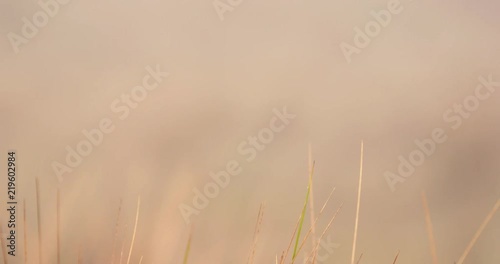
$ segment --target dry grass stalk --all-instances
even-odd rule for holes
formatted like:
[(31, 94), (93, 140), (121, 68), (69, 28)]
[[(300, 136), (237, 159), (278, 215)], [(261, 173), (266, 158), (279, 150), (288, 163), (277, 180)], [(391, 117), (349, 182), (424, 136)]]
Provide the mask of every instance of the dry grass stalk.
[(400, 251), (398, 251), (393, 262), (393, 264), (396, 264), (398, 257), (400, 253)]
[(119, 264), (122, 264), (123, 257), (125, 246), (125, 242), (122, 242), (122, 245), (120, 255), (120, 259)]
[(362, 140), (361, 145), (361, 151), (360, 166), (359, 181), (358, 190), (357, 205), (354, 232), (353, 246), (351, 260), (351, 264), (354, 264), (355, 258), (356, 247), (357, 237), (358, 228), (359, 216), (360, 205), (361, 195), (362, 178), (363, 172), (363, 162), (364, 148), (364, 144)]
[(436, 244), (433, 229), (431, 218), (426, 195), (424, 191), (423, 190), (421, 194), (423, 206), (425, 214), (426, 224), (429, 242), (429, 245), (433, 262), (433, 264), (438, 264), (438, 259), (437, 255)]
[(57, 235), (57, 242), (56, 240), (57, 246), (56, 244), (57, 250), (57, 264), (58, 264), (62, 263), (60, 261), (60, 191), (58, 187), (57, 192), (57, 217), (56, 221)]
[(457, 263), (458, 264), (462, 264), (465, 260), (468, 254), (473, 247), (477, 240), (480, 236), (483, 231), (493, 217), (500, 206), (500, 199), (499, 199), (494, 206), (485, 219), (480, 227), (475, 234), (473, 238), (470, 242), (463, 254)]
[(38, 263), (41, 264), (42, 262), (42, 235), (41, 228), (40, 205), (40, 199), (39, 194), (40, 196), (39, 187), (39, 181), (37, 177), (36, 180), (36, 194), (37, 210), (37, 214), (38, 234), (38, 247), (39, 253), (38, 251), (39, 261)]
[(280, 264), (282, 264), (284, 263), (287, 256), (291, 247), (294, 238), (298, 229), (298, 227), (300, 223), (301, 218), (299, 215), (299, 217), (296, 224), (295, 228), (288, 246), (286, 250), (282, 255), (280, 262)]
[(359, 264), (363, 256), (363, 252), (361, 255), (360, 253), (360, 256), (357, 262), (355, 263), (358, 264)]
[(127, 261), (127, 264), (130, 264), (131, 255), (133, 250), (135, 239), (137, 228), (139, 214), (140, 208), (140, 195), (138, 198), (137, 205), (137, 209), (136, 214), (134, 227), (132, 239), (131, 244)]
[[(304, 238), (299, 248), (298, 252), (300, 252), (306, 241), (309, 235), (312, 234), (312, 230), (315, 225), (316, 227), (316, 224), (319, 218), (322, 214), (325, 208), (332, 196), (336, 188), (334, 187), (330, 193), (327, 199), (323, 205), (319, 213), (315, 219), (308, 232)], [(315, 248), (314, 246), (313, 249)]]
[[(313, 163), (312, 150), (311, 143), (309, 143), (308, 146), (308, 165), (310, 186), (310, 196), (309, 200), (310, 212), (310, 220), (312, 224), (315, 220), (315, 216), (314, 203), (313, 189), (312, 176), (313, 176), (312, 172), (313, 168)], [(312, 248), (315, 248), (315, 239), (316, 241), (315, 234), (315, 225), (311, 225), (311, 236)]]
[(120, 201), (117, 216), (115, 227), (112, 249), (112, 262), (110, 263), (114, 264), (115, 263), (115, 259), (116, 245), (118, 234), (120, 217), (121, 213), (122, 203), (122, 199), (120, 199)]
[(24, 235), (23, 233), (24, 241), (24, 263), (28, 263), (27, 250), (28, 246), (27, 241), (27, 233), (26, 208), (26, 201), (27, 200), (23, 199), (23, 225)]
[(259, 209), (257, 221), (254, 233), (254, 238), (251, 251), (247, 262), (248, 264), (252, 264), (254, 260), (255, 253), (256, 247), (258, 240), (258, 236), (260, 232), (261, 228), (265, 205), (266, 204), (262, 203)]
[(192, 238), (193, 230), (193, 225), (191, 224), (190, 228), (189, 235), (185, 251), (184, 255), (183, 264), (187, 264), (188, 263), (188, 259), (191, 247)]
[(310, 256), (306, 259), (309, 260), (312, 256), (312, 263), (316, 263), (315, 262), (317, 255), (317, 253), (319, 249), (320, 243), (324, 236), (331, 226), (335, 219), (338, 214), (343, 206), (343, 203), (342, 203), (337, 210), (331, 219), (327, 226), (322, 233), (320, 237), (317, 241), (316, 246), (310, 254)]

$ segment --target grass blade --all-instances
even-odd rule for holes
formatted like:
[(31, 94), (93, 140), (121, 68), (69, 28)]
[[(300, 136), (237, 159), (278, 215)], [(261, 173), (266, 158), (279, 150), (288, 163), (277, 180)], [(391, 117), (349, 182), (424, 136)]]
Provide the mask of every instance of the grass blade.
[(433, 229), (431, 218), (426, 195), (424, 191), (423, 190), (421, 194), (422, 198), (422, 201), (425, 214), (427, 230), (429, 242), (430, 252), (431, 250), (431, 255), (433, 260), (433, 264), (438, 264), (437, 252), (436, 247), (435, 239)]
[(138, 198), (137, 204), (137, 208), (135, 220), (134, 229), (131, 244), (127, 261), (127, 264), (131, 263), (130, 262), (131, 256), (133, 249), (136, 235), (138, 220), (140, 208), (140, 195)]
[(360, 205), (361, 195), (362, 178), (363, 172), (363, 162), (364, 148), (364, 144), (362, 140), (361, 144), (361, 148), (360, 169), (359, 178), (358, 193), (357, 202), (356, 215), (354, 233), (353, 246), (351, 260), (351, 264), (354, 264), (355, 258), (356, 247), (357, 237), (358, 228), (359, 216)]
[(393, 264), (396, 264), (398, 257), (400, 253), (400, 251), (398, 251), (396, 256), (395, 257), (394, 262), (393, 260)]
[[(294, 263), (294, 261), (297, 256), (298, 249), (301, 231), (303, 226), (305, 216), (307, 209), (309, 197), (311, 186), (311, 182), (310, 180), (308, 184), (307, 191), (305, 201), (300, 218), (300, 222), (298, 228), (296, 238), (294, 249), (292, 256), (292, 263)], [(310, 174), (312, 175), (314, 171), (314, 161), (312, 166)]]
[(28, 263), (27, 252), (28, 245), (27, 244), (27, 233), (26, 216), (26, 201), (27, 200), (23, 199), (23, 228), (24, 232), (23, 237), (24, 235), (24, 263)]
[[(324, 204), (319, 213), (313, 221), (313, 223), (307, 234), (305, 236), (298, 250), (299, 254), (307, 239), (312, 232), (313, 227), (317, 225), (316, 224), (319, 218), (322, 214), (326, 206), (330, 200), (336, 188), (334, 187), (328, 197)], [(315, 241), (313, 243), (314, 246), (313, 249), (316, 247)], [(313, 236), (312, 239), (315, 240), (315, 239)]]
[(257, 221), (254, 233), (254, 238), (251, 251), (248, 260), (247, 264), (253, 264), (254, 257), (255, 255), (255, 251), (258, 240), (258, 236), (260, 232), (264, 210), (265, 205), (266, 204), (262, 203), (259, 209)]
[(183, 262), (183, 264), (187, 264), (188, 263), (188, 259), (191, 247), (192, 235), (193, 231), (193, 227), (191, 226), (189, 234), (189, 236), (185, 251)]
[(57, 216), (56, 222), (56, 226), (57, 240), (56, 239), (57, 246), (56, 244), (57, 252), (57, 264), (58, 264), (62, 263), (60, 261), (60, 191), (58, 187), (57, 192), (57, 212), (56, 216)]
[(474, 245), (477, 240), (480, 236), (482, 232), (488, 224), (500, 206), (500, 199), (499, 199), (484, 221), (473, 237), (465, 251), (457, 263), (458, 264), (462, 264), (466, 258), (468, 254)]
[[(310, 142), (308, 145), (308, 168), (309, 172), (310, 190), (309, 204), (310, 208), (310, 219), (311, 223), (315, 222), (316, 216), (315, 218), (314, 199), (314, 191), (312, 178), (313, 174), (311, 172), (313, 164), (312, 149)], [(312, 248), (315, 248), (315, 242), (316, 238), (315, 235), (316, 231), (315, 228), (315, 224), (312, 224), (311, 227), (310, 232), (311, 230), (311, 236)], [(299, 250), (300, 252), (300, 247)]]
[(301, 219), (299, 215), (299, 218), (297, 220), (296, 225), (294, 229), (294, 231), (292, 235), (288, 246), (285, 252), (283, 252), (280, 262), (280, 264), (282, 264), (284, 263), (286, 258), (288, 255), (290, 249), (293, 242), (293, 240), (297, 232), (299, 224)]
[(116, 220), (114, 236), (113, 240), (112, 251), (112, 262), (110, 263), (114, 264), (116, 259), (116, 246), (118, 234), (120, 218), (122, 205), (122, 199), (120, 199), (117, 216), (117, 220)]
[(38, 251), (39, 258), (39, 262), (37, 263), (41, 264), (42, 262), (42, 242), (41, 225), (40, 208), (39, 185), (39, 181), (37, 177), (36, 180), (36, 189), (37, 209), (37, 214), (38, 234), (38, 246), (39, 252)]

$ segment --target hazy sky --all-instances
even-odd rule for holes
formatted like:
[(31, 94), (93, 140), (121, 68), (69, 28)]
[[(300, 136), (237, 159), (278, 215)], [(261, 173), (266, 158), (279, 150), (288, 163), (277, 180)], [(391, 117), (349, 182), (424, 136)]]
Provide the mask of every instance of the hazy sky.
[[(6, 158), (7, 149), (17, 149), (19, 158), (19, 199), (26, 198), (28, 214), (29, 258), (37, 257), (35, 177), (40, 179), (45, 262), (54, 260), (56, 189), (61, 189), (63, 264), (75, 261), (81, 243), (85, 262), (94, 263), (110, 258), (119, 200), (123, 201), (117, 246), (128, 249), (133, 229), (137, 198), (140, 194), (142, 202), (132, 263), (137, 263), (143, 254), (145, 263), (180, 263), (189, 231), (178, 205), (192, 203), (195, 189), (214, 182), (209, 173), (224, 170), (231, 160), (238, 162), (242, 171), (195, 217), (191, 263), (245, 263), (252, 243), (259, 204), (267, 202), (256, 255), (256, 263), (269, 263), (285, 250), (303, 204), (307, 184), (309, 143), (316, 165), (314, 180), (314, 201), (317, 212), (333, 187), (337, 189), (318, 226), (321, 231), (342, 202), (343, 207), (328, 235), (338, 246), (324, 263), (350, 263), (359, 173), (360, 143), (364, 139), (364, 175), (357, 250), (365, 263), (390, 263), (399, 249), (401, 263), (431, 263), (420, 193), (426, 191), (435, 232), (438, 256), (442, 264), (457, 261), (500, 195), (500, 94), (493, 89), (500, 86), (500, 4), (493, 1), (360, 1), (266, 1), (262, 0), (180, 1), (69, 1), (65, 5), (49, 0), (45, 24), (27, 26), (44, 8), (36, 1), (0, 1), (0, 80), (1, 102), (0, 159)], [(415, 171), (392, 191), (385, 177), (387, 170), (397, 174), (400, 156), (408, 160), (423, 139), (430, 139), (437, 128), (445, 138)], [(53, 167), (55, 161), (64, 165), (68, 151), (86, 139), (84, 132), (99, 128), (103, 120), (109, 120), (113, 129), (59, 182)], [(500, 223), (498, 214), (487, 227), (464, 263), (499, 263)], [(249, 137), (258, 136), (284, 107), (294, 117), (248, 162)], [(146, 78), (159, 86), (147, 92), (143, 101), (128, 105), (125, 98)], [(379, 25), (379, 33), (365, 36), (363, 48), (357, 45), (368, 23)], [(475, 102), (479, 104), (460, 114), (456, 105)], [(169, 73), (168, 78), (152, 74), (147, 67)], [(346, 56), (342, 43), (358, 51)], [(398, 12), (382, 19), (389, 5)], [(127, 107), (126, 117), (116, 107)], [(481, 80), (490, 80), (490, 91)], [(2, 177), (1, 186), (6, 186), (6, 179)]]

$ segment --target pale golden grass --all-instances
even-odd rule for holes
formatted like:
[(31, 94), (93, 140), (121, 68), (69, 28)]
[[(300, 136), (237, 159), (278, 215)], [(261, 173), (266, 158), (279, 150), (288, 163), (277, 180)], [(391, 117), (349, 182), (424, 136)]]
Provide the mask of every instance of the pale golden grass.
[(363, 253), (361, 253), (356, 263), (357, 264), (359, 264), (363, 256)]
[[(317, 222), (319, 218), (322, 214), (326, 206), (330, 200), (335, 190), (335, 188), (333, 188), (327, 199), (323, 205), (318, 215), (314, 220), (308, 232), (304, 238), (299, 248), (299, 253), (305, 244), (309, 235), (313, 233), (313, 227), (315, 227)], [(315, 244), (315, 243), (312, 244), (316, 245)], [(313, 248), (314, 250), (315, 246)], [(315, 239), (314, 237), (313, 240)]]
[(115, 255), (116, 250), (116, 246), (118, 235), (119, 225), (121, 213), (122, 203), (122, 199), (120, 199), (119, 204), (116, 221), (114, 234), (113, 238), (112, 251), (111, 263), (114, 264), (116, 260), (116, 253)]
[(134, 246), (137, 229), (138, 220), (139, 216), (140, 206), (140, 195), (138, 198), (137, 204), (137, 208), (133, 233), (131, 244), (129, 251), (127, 262), (127, 264), (130, 264), (130, 261), (132, 253)]
[(296, 225), (293, 232), (289, 243), (287, 249), (283, 252), (281, 257), (280, 264), (281, 264), (285, 263), (286, 257), (287, 257), (292, 244), (299, 226), (300, 220), (301, 220), (301, 216), (300, 215), (297, 221)]
[[(313, 163), (312, 148), (311, 143), (309, 143), (308, 146), (308, 165), (310, 186), (310, 196), (309, 200), (310, 212), (310, 219), (311, 223), (315, 222), (314, 192), (312, 176)], [(311, 236), (312, 248), (316, 247), (315, 246), (315, 224), (311, 224)]]
[(37, 263), (41, 264), (42, 262), (42, 244), (41, 219), (40, 212), (41, 214), (40, 200), (39, 181), (38, 177), (34, 180), (36, 180), (36, 195), (37, 211), (37, 215), (38, 235), (38, 250), (39, 262)]
[[(317, 256), (320, 244), (325, 235), (330, 229), (343, 206), (343, 202), (333, 215), (321, 234), (318, 239), (314, 236), (318, 220), (323, 214), (326, 207), (333, 195), (335, 189), (334, 187), (317, 215), (311, 214), (311, 222), (307, 232), (303, 238), (300, 237), (300, 232), (303, 226), (307, 205), (313, 212), (313, 206), (310, 202), (310, 195), (312, 191), (312, 179), (314, 171), (314, 162), (311, 162), (308, 181), (308, 186), (306, 200), (302, 209), (287, 247), (281, 254), (280, 259), (276, 253), (275, 259), (275, 263), (284, 264), (291, 250), (292, 244), (295, 239), (295, 245), (290, 263), (294, 263), (309, 239), (311, 239), (314, 246), (310, 252), (306, 253), (306, 263), (317, 264)], [(356, 248), (360, 210), (360, 205), (363, 174), (363, 161), (364, 149), (363, 142), (361, 142), (361, 150), (360, 165), (357, 200), (353, 245), (351, 259), (352, 264), (360, 264), (364, 253), (360, 254), (355, 263)], [(430, 212), (425, 192), (421, 192), (421, 197), (425, 215), (425, 220), (433, 264), (438, 264), (436, 246)], [(456, 264), (463, 264), (467, 256), (484, 230), (500, 207), (500, 200), (497, 201), (473, 237), (459, 260)], [(249, 264), (255, 263), (258, 240), (261, 230), (265, 205), (263, 202), (260, 206), (255, 227), (253, 241), (247, 262)], [(61, 242), (60, 238), (61, 220), (61, 211), (60, 207), (61, 197), (60, 190), (57, 188), (56, 211), (57, 264), (61, 263)], [(40, 195), (39, 181), (36, 177), (36, 201), (38, 232), (39, 261), (37, 263), (41, 264), (42, 256), (41, 248), (42, 242)], [(133, 231), (126, 263), (130, 264), (136, 238), (140, 212), (141, 200), (140, 195), (137, 200), (137, 206)], [(115, 263), (115, 246), (117, 242), (118, 230), (122, 207), (122, 203), (120, 199), (114, 234), (111, 263)], [(24, 256), (24, 264), (28, 261), (26, 222), (26, 201), (23, 200)], [(191, 250), (192, 237), (193, 233), (191, 226), (183, 261), (183, 264), (188, 264), (188, 256)], [(2, 248), (3, 263), (7, 264), (8, 259), (4, 239), (0, 239), (0, 244)], [(123, 264), (126, 241), (123, 240), (120, 255), (119, 264)], [(83, 260), (82, 246), (79, 245), (77, 263), (82, 264)], [(396, 264), (401, 251), (398, 251), (392, 263)], [(140, 256), (139, 264), (142, 264), (145, 255)], [(0, 234), (2, 231), (0, 224)]]
[(393, 264), (396, 264), (398, 258), (400, 253), (400, 251), (398, 251), (393, 262)]
[(56, 238), (57, 240), (56, 239), (57, 246), (56, 244), (57, 252), (57, 264), (59, 264), (61, 263), (60, 258), (60, 190), (58, 187), (57, 192), (57, 206), (56, 224), (56, 233), (57, 233)]
[(364, 144), (362, 140), (361, 144), (360, 167), (359, 177), (358, 192), (357, 201), (356, 214), (354, 230), (353, 246), (352, 249), (351, 264), (354, 264), (356, 251), (357, 239), (358, 228), (359, 218), (360, 205), (361, 197), (362, 176), (363, 174), (363, 164), (364, 148)]
[(249, 256), (247, 263), (249, 264), (253, 264), (254, 260), (255, 253), (261, 228), (265, 205), (266, 204), (262, 203), (259, 208), (258, 217), (257, 216), (257, 221), (254, 233), (254, 237), (251, 250)]
[(27, 200), (23, 199), (23, 233), (24, 241), (23, 239), (24, 245), (24, 263), (28, 263), (28, 257), (27, 251), (28, 247), (27, 236), (27, 231), (26, 208), (26, 201)]
[(468, 245), (464, 252), (457, 263), (458, 264), (462, 264), (465, 260), (470, 251), (482, 233), (485, 228), (491, 220), (500, 206), (500, 199), (498, 199), (496, 203), (483, 222)]
[(122, 242), (122, 245), (120, 253), (120, 257), (119, 264), (122, 264), (123, 258), (125, 247), (125, 242)]
[[(317, 255), (318, 250), (320, 245), (320, 242), (333, 223), (343, 206), (343, 203), (342, 203), (337, 210), (330, 220), (327, 226), (322, 233), (320, 237), (317, 241), (316, 246), (312, 251), (311, 253), (312, 257), (312, 263), (316, 263), (315, 262)], [(308, 258), (309, 260), (309, 257)]]
[(422, 202), (424, 210), (426, 223), (428, 237), (429, 241), (429, 245), (432, 258), (433, 264), (438, 264), (438, 260), (437, 253), (436, 244), (434, 234), (433, 227), (431, 219), (430, 212), (428, 205), (426, 194), (423, 190), (421, 193)]
[(193, 231), (193, 225), (191, 225), (190, 228), (189, 235), (185, 251), (184, 255), (183, 264), (187, 264), (190, 252), (192, 239)]

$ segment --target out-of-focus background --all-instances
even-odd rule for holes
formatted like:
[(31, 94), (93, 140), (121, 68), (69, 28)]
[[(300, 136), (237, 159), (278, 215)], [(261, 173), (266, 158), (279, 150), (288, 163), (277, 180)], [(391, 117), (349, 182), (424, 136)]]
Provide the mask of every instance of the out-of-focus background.
[[(455, 131), (442, 115), (475, 93), (481, 75), (500, 83), (500, 4), (493, 1), (400, 1), (402, 12), (393, 15), (387, 26), (347, 62), (339, 44), (344, 42), (354, 46), (355, 29), (375, 20), (369, 12), (387, 9), (388, 1), (269, 1), (259, 0), (225, 1), (69, 1), (49, 8), (53, 14), (31, 39), (22, 36), (23, 24), (43, 9), (37, 1), (0, 1), (0, 102), (0, 158), (6, 160), (7, 149), (18, 150), (18, 200), (27, 199), (28, 262), (37, 263), (38, 253), (35, 189), (35, 177), (39, 178), (44, 263), (55, 263), (56, 227), (56, 191), (61, 191), (61, 263), (75, 263), (80, 247), (84, 263), (108, 263), (113, 251), (118, 255), (122, 247), (127, 257), (133, 230), (138, 196), (142, 197), (132, 264), (144, 256), (143, 263), (180, 263), (190, 229), (178, 206), (192, 206), (194, 191), (214, 182), (209, 173), (224, 170), (228, 161), (237, 160), (242, 170), (196, 215), (190, 216), (193, 232), (190, 263), (245, 263), (251, 247), (260, 202), (267, 203), (256, 252), (256, 263), (270, 263), (287, 247), (304, 201), (308, 177), (308, 144), (316, 164), (313, 189), (316, 214), (334, 186), (336, 190), (315, 231), (319, 234), (342, 202), (342, 208), (332, 228), (324, 236), (336, 247), (319, 251), (327, 263), (350, 263), (359, 173), (360, 143), (364, 139), (364, 168), (358, 238), (357, 254), (363, 253), (362, 263), (391, 263), (399, 249), (399, 263), (432, 263), (420, 193), (426, 191), (441, 264), (458, 261), (474, 234), (500, 197), (500, 92), (494, 92), (477, 106)], [(384, 176), (387, 171), (397, 172), (400, 155), (406, 158), (417, 148), (414, 141), (429, 138), (435, 128), (442, 128), (449, 138), (392, 192)], [(74, 149), (85, 137), (82, 131), (96, 129), (103, 118), (109, 118), (115, 127), (83, 161), (59, 180), (52, 166), (56, 161), (64, 165), (68, 146)], [(170, 73), (122, 121), (109, 105), (141, 84), (148, 65)], [(463, 263), (500, 263), (500, 218), (494, 216)], [(257, 136), (283, 108), (295, 116), (249, 163), (238, 148), (251, 136)], [(6, 204), (6, 177), (0, 177), (1, 203)], [(11, 261), (22, 264), (23, 239), (18, 237), (19, 255)], [(122, 208), (114, 250), (115, 228), (121, 198)], [(18, 52), (14, 50), (11, 31), (24, 39), (17, 38)], [(8, 215), (2, 210), (2, 226)]]

